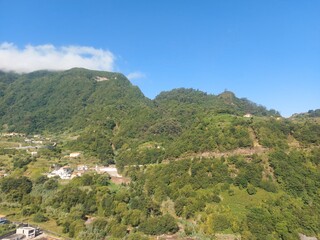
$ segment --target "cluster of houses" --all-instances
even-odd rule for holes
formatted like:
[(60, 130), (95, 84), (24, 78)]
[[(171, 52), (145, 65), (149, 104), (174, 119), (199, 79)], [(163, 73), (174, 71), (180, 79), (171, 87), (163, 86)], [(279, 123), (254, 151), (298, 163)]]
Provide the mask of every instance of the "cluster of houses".
[(11, 133), (2, 133), (2, 136), (5, 137), (25, 137), (25, 134), (23, 133), (9, 132)]
[[(54, 170), (47, 174), (48, 177), (50, 178), (54, 177), (58, 177), (62, 179), (71, 179), (75, 177), (80, 176), (84, 173), (89, 170), (88, 166), (86, 165), (78, 165), (76, 169), (72, 169), (70, 166), (66, 166), (60, 167), (56, 165), (53, 165)], [(68, 157), (73, 158), (77, 158), (81, 156), (81, 153), (79, 152), (72, 152), (74, 153), (70, 153)]]
[(46, 175), (50, 178), (54, 177), (58, 177), (62, 179), (72, 179), (75, 177), (79, 177), (83, 175), (86, 172), (90, 171), (95, 172), (99, 174), (107, 173), (112, 177), (118, 177), (118, 178), (122, 177), (118, 172), (116, 167), (114, 166), (105, 167), (103, 166), (96, 166), (92, 168), (90, 168), (86, 165), (78, 165), (76, 169), (72, 169), (70, 166), (66, 166), (60, 167), (54, 166), (54, 170)]
[(24, 142), (29, 145), (23, 145), (20, 143), (18, 147), (14, 147), (10, 148), (7, 149), (12, 149), (25, 150), (30, 154), (33, 156), (37, 156), (38, 152), (37, 153), (37, 149), (41, 148), (50, 147), (50, 146), (45, 146), (46, 142), (47, 144), (50, 142), (50, 144), (48, 144), (54, 146), (53, 147), (57, 144), (56, 143), (52, 143), (50, 139), (49, 138), (45, 138), (40, 135), (26, 136), (26, 135), (22, 133), (11, 132), (9, 133), (2, 133), (1, 136), (4, 137), (24, 137)]
[(62, 179), (71, 179), (72, 177), (73, 170), (69, 166), (65, 166), (58, 168), (55, 166), (54, 167), (55, 169), (47, 175), (50, 178), (58, 176), (59, 177)]
[[(99, 174), (107, 173), (113, 178), (122, 178), (122, 176), (118, 173), (117, 169), (114, 165), (106, 167), (104, 166), (97, 166), (90, 168), (86, 165), (79, 165), (75, 168), (68, 166), (62, 166), (53, 165), (53, 170), (52, 167), (47, 175), (50, 178), (54, 177), (58, 177), (61, 179), (71, 179), (78, 176), (82, 176), (87, 171), (95, 172)], [(52, 147), (55, 147), (56, 143), (52, 143), (50, 139), (42, 137), (41, 135), (26, 136), (25, 134), (21, 133), (12, 132), (10, 133), (3, 133), (2, 136), (7, 137), (24, 137), (25, 143), (28, 143), (28, 146), (23, 146), (20, 143), (18, 147), (14, 147), (14, 149), (23, 149), (32, 156), (37, 156), (37, 149), (41, 148), (46, 147), (45, 144), (49, 142)], [(71, 158), (77, 158), (81, 157), (82, 153), (80, 152), (73, 152), (64, 157)], [(7, 175), (5, 172), (0, 172), (0, 177), (3, 177)]]
[(55, 169), (46, 175), (50, 178), (54, 177), (58, 177), (62, 179), (73, 179), (73, 178), (82, 176), (85, 173), (89, 171), (94, 172), (98, 174), (108, 173), (111, 177), (121, 178), (122, 176), (118, 173), (117, 169), (114, 165), (106, 167), (97, 165), (94, 167), (90, 168), (86, 165), (78, 165), (75, 170), (69, 166), (67, 166), (59, 167), (55, 165), (52, 167)]
[(24, 137), (24, 141), (27, 143), (39, 144), (43, 144), (45, 140), (46, 141), (50, 141), (50, 139), (49, 138), (45, 138), (40, 135), (39, 134), (30, 136), (26, 136), (26, 134), (22, 133), (11, 132), (9, 133), (2, 133), (1, 136), (4, 137)]

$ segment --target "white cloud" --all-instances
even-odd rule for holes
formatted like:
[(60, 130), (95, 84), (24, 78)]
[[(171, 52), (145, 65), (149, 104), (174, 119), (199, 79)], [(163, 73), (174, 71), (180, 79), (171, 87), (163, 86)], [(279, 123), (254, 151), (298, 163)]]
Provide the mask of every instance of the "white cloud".
[(56, 47), (50, 44), (33, 46), (34, 45), (27, 45), (21, 49), (12, 43), (5, 42), (0, 44), (0, 70), (7, 71), (13, 71), (21, 73), (31, 72), (32, 71), (45, 69), (46, 70), (63, 70), (75, 67), (80, 67), (95, 70), (99, 70), (112, 71), (115, 58), (113, 54), (109, 51), (86, 46), (68, 46)]
[(130, 80), (141, 79), (146, 77), (146, 75), (144, 73), (140, 72), (131, 72), (133, 73), (129, 73), (126, 77)]

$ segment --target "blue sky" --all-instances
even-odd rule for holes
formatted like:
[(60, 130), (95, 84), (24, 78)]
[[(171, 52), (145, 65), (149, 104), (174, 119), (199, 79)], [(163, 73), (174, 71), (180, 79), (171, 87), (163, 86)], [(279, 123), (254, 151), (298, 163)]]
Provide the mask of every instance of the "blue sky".
[(218, 0), (163, 0), (159, 1), (141, 0), (94, 0), (29, 0), (0, 0), (0, 69), (13, 70), (17, 67), (22, 71), (28, 69), (46, 68), (45, 62), (52, 68), (68, 68), (70, 63), (94, 69), (102, 69), (122, 72), (131, 78), (133, 84), (138, 85), (147, 97), (153, 98), (162, 91), (180, 87), (199, 89), (208, 93), (219, 94), (226, 89), (234, 92), (239, 97), (245, 97), (257, 103), (280, 111), (281, 115), (288, 116), (297, 112), (303, 112), (320, 107), (320, 1), (316, 0), (301, 1), (295, 0)]

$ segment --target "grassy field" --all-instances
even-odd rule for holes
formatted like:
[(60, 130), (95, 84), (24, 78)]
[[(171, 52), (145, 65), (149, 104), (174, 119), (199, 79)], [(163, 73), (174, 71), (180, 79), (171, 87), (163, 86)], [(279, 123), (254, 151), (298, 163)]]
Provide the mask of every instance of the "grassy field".
[(232, 186), (229, 188), (234, 191), (234, 195), (231, 196), (226, 192), (221, 193), (222, 200), (220, 204), (225, 207), (230, 209), (231, 212), (238, 216), (245, 217), (246, 214), (248, 210), (246, 209), (249, 207), (259, 206), (270, 199), (274, 199), (280, 196), (282, 194), (280, 193), (270, 193), (265, 191), (261, 189), (257, 189), (257, 193), (253, 195), (249, 195), (245, 189), (240, 190), (238, 187)]

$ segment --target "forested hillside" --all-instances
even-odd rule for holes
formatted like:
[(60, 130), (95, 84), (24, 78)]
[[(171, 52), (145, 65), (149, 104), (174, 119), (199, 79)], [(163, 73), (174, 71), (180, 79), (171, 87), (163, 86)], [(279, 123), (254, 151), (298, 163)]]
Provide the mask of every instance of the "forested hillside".
[[(2, 131), (9, 132), (15, 131), (29, 133), (51, 132), (52, 133), (73, 132), (80, 135), (77, 141), (69, 143), (71, 148), (83, 148), (95, 155), (99, 154), (102, 161), (107, 161), (114, 157), (114, 153), (119, 153), (119, 165), (157, 162), (169, 157), (177, 157), (186, 152), (196, 152), (216, 150), (229, 150), (253, 145), (249, 137), (248, 121), (241, 117), (248, 113), (258, 116), (280, 116), (274, 109), (270, 111), (245, 99), (236, 98), (232, 92), (225, 92), (217, 96), (191, 89), (179, 89), (161, 93), (153, 100), (147, 99), (138, 88), (132, 85), (122, 74), (93, 71), (82, 69), (72, 69), (68, 71), (58, 72), (39, 71), (28, 74), (19, 75), (11, 73), (1, 73), (2, 96), (0, 102)], [(206, 140), (214, 131), (214, 135), (210, 142)], [(209, 127), (211, 131), (203, 131)], [(114, 146), (112, 151), (109, 146)]]
[[(114, 239), (147, 239), (164, 234), (170, 234), (181, 239), (213, 239), (221, 234), (230, 234), (235, 239), (298, 239), (298, 233), (320, 237), (320, 122), (317, 110), (290, 118), (282, 118), (277, 111), (267, 109), (246, 99), (238, 99), (234, 93), (226, 91), (218, 95), (208, 94), (198, 90), (182, 88), (160, 93), (153, 101), (147, 98), (121, 74), (79, 69), (58, 72), (40, 71), (28, 74), (0, 73), (0, 121), (3, 133), (16, 132), (31, 134), (41, 134), (54, 139), (54, 147), (39, 150), (39, 156), (31, 157), (23, 151), (10, 149), (12, 138), (4, 139), (0, 148), (2, 155), (0, 169), (10, 172), (10, 176), (1, 179), (0, 209), (21, 214), (35, 222), (55, 222), (70, 237), (77, 239), (103, 239), (107, 237)], [(62, 183), (53, 177), (49, 179), (41, 175), (44, 167), (34, 170), (40, 161), (47, 168), (53, 163), (68, 163), (63, 154), (81, 150), (87, 163), (108, 165), (114, 163), (122, 173), (131, 179), (129, 184), (115, 187), (107, 176), (87, 174)], [(96, 220), (89, 224), (84, 224), (90, 216)]]

